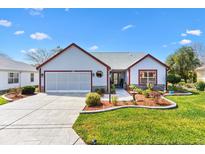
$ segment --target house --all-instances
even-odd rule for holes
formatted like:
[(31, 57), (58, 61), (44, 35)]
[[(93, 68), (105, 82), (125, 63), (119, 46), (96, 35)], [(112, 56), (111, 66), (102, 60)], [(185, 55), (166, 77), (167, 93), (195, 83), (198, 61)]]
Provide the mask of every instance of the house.
[(110, 83), (114, 84), (117, 87), (126, 88), (127, 85), (134, 84), (141, 87), (146, 87), (147, 83), (152, 83), (157, 88), (162, 90), (166, 88), (166, 79), (168, 66), (149, 54), (133, 52), (88, 52), (83, 49), (76, 44), (72, 43), (72, 44), (56, 54), (40, 65), (36, 68), (39, 70), (40, 77), (39, 84), (41, 91), (48, 92), (84, 92), (93, 91), (97, 88), (102, 88), (109, 92)]
[(12, 60), (12, 59), (5, 56), (0, 55), (0, 91), (9, 90), (7, 89), (21, 87), (29, 85), (38, 85), (39, 80), (38, 73), (38, 72), (35, 67), (32, 66), (28, 64), (21, 62)]
[(204, 81), (205, 83), (205, 65), (203, 65), (203, 66), (196, 69), (197, 77), (197, 81)]

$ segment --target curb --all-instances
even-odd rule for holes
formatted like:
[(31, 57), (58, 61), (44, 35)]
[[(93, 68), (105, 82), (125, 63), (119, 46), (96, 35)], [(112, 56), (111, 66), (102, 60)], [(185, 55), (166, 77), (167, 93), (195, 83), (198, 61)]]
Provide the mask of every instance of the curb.
[(111, 111), (124, 108), (140, 108), (155, 109), (169, 109), (176, 108), (177, 106), (177, 104), (175, 102), (168, 99), (162, 96), (161, 97), (161, 98), (169, 102), (170, 103), (172, 104), (168, 106), (152, 106), (136, 105), (131, 105), (121, 106), (117, 106), (109, 108), (97, 110), (89, 111), (81, 111), (80, 114), (86, 114), (99, 113), (104, 112)]
[(194, 94), (190, 92), (186, 92), (188, 93), (182, 93), (168, 94), (164, 94), (164, 96), (186, 96)]

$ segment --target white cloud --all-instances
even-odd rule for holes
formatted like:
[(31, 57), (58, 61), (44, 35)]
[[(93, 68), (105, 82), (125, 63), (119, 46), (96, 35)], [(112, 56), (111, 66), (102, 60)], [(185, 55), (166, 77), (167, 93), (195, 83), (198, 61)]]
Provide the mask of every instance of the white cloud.
[(41, 8), (31, 8), (33, 9), (29, 9), (29, 14), (32, 16), (39, 16), (43, 17), (43, 10), (45, 9)]
[(38, 50), (34, 48), (32, 48), (28, 50), (21, 50), (21, 53), (34, 53)]
[(165, 48), (169, 47), (165, 44), (161, 46), (164, 48)]
[(178, 43), (174, 42), (171, 42), (171, 45), (176, 45)]
[(125, 31), (126, 30), (134, 27), (134, 25), (130, 24), (125, 26), (120, 30)]
[(16, 35), (21, 35), (25, 33), (24, 31), (17, 31), (13, 34)]
[(188, 35), (186, 33), (182, 33), (181, 36), (184, 37)]
[(198, 29), (194, 30), (186, 30), (186, 33), (191, 35), (200, 36), (202, 33), (202, 31)]
[(65, 8), (65, 11), (68, 12), (69, 12), (70, 9), (69, 8)]
[(12, 22), (4, 19), (0, 19), (0, 25), (6, 27), (10, 27), (12, 24)]
[(37, 32), (35, 33), (30, 35), (31, 38), (37, 40), (51, 39), (52, 38), (48, 35), (44, 33)]
[(94, 45), (89, 48), (89, 49), (93, 51), (97, 50), (99, 47), (96, 45)]
[(182, 46), (183, 45), (189, 44), (193, 41), (187, 39), (184, 39), (179, 42)]

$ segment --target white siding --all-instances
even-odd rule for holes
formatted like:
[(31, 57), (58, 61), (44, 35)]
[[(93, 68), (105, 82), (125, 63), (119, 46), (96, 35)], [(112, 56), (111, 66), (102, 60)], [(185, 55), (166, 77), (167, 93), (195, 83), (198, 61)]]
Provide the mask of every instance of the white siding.
[(205, 70), (197, 70), (197, 81), (204, 81), (205, 83)]
[(12, 84), (8, 84), (8, 73), (11, 72), (17, 72), (15, 71), (0, 71), (0, 90), (8, 90), (6, 89), (21, 87), (29, 85), (38, 85), (39, 78), (38, 73), (34, 73), (34, 82), (30, 82), (30, 73), (32, 72), (18, 72), (19, 74), (19, 83)]
[[(94, 74), (98, 71), (102, 71), (103, 72), (103, 76), (101, 78), (97, 78), (95, 74), (92, 79), (93, 81), (92, 85), (95, 86), (107, 86), (107, 68), (99, 62), (92, 58), (88, 55), (83, 52), (79, 49), (75, 47), (72, 47), (68, 49), (65, 51), (58, 56), (53, 59), (49, 62), (41, 67), (41, 73), (44, 73), (44, 71), (53, 70), (92, 70), (92, 74), (93, 72)], [(41, 85), (44, 86), (44, 79), (45, 78), (41, 77)]]
[(164, 84), (165, 86), (166, 82), (166, 67), (161, 64), (155, 60), (149, 57), (146, 58), (138, 63), (134, 66), (130, 68), (130, 84), (139, 84), (138, 81), (138, 71), (140, 70), (153, 69), (157, 70), (157, 84)]

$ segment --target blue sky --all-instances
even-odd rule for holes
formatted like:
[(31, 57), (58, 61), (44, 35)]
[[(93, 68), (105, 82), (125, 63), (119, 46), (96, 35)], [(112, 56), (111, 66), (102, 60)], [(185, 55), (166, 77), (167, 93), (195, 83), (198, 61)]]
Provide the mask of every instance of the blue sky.
[(141, 51), (151, 54), (163, 61), (164, 61), (169, 54), (174, 52), (178, 48), (183, 45), (189, 45), (194, 42), (205, 42), (204, 32), (205, 30), (205, 9), (0, 9), (0, 52), (4, 53), (17, 60), (26, 61), (24, 53), (34, 50), (37, 48), (51, 49), (59, 46), (63, 48), (73, 42), (78, 44), (83, 48), (89, 51)]

